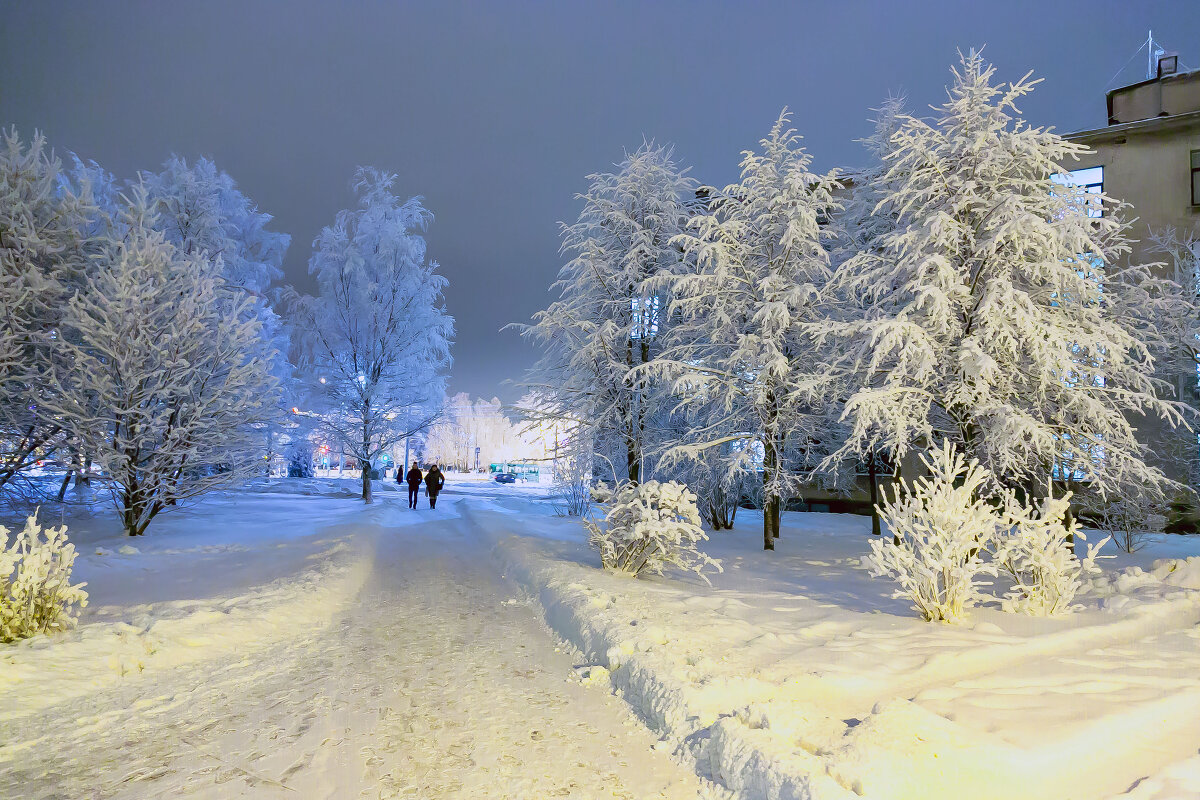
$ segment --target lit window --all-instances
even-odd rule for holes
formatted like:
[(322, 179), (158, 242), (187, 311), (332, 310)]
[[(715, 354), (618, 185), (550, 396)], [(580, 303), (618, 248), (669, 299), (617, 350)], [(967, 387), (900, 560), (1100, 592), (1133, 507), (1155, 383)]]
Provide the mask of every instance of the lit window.
[[(1087, 217), (1098, 218), (1103, 216), (1103, 208), (1099, 197), (1103, 193), (1104, 175), (1104, 166), (1096, 166), (1051, 175), (1051, 180), (1059, 185), (1076, 187), (1085, 195), (1079, 199), (1086, 204)], [(1192, 156), (1194, 167), (1198, 164), (1195, 151)], [(1193, 169), (1193, 186), (1196, 186), (1195, 177), (1197, 172)]]

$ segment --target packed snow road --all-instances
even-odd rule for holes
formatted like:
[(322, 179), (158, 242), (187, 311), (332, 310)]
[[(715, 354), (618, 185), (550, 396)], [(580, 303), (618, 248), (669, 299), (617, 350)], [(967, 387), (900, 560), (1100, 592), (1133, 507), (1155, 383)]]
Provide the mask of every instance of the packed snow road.
[(401, 528), (364, 524), (359, 536), (370, 537), (374, 550), (373, 569), (363, 589), (328, 629), (242, 657), (224, 658), (146, 675), (111, 689), (52, 707), (44, 714), (0, 727), (0, 742), (23, 740), (21, 757), (0, 766), (0, 797), (9, 798), (393, 798), (694, 798), (708, 794), (693, 773), (652, 748), (655, 739), (615, 697), (575, 681), (571, 656), (557, 647), (535, 613), (498, 574), (469, 520), (445, 518), (439, 511), (418, 510), (429, 522)]

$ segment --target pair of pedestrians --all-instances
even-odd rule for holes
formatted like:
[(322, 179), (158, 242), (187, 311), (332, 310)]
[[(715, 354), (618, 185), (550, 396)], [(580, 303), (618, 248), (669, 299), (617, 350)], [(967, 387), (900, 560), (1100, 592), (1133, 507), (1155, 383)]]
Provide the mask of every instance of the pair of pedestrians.
[[(445, 483), (444, 476), (436, 464), (431, 465), (427, 474), (423, 475), (416, 461), (412, 465), (406, 476), (408, 487), (408, 501), (410, 509), (416, 509), (418, 493), (421, 483), (425, 483), (431, 509), (435, 508), (438, 495)], [(401, 480), (397, 474), (397, 481)]]

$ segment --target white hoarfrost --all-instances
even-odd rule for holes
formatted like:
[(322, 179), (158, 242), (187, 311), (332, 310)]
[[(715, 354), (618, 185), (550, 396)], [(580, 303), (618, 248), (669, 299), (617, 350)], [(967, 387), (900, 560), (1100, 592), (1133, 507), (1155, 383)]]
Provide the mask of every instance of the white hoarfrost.
[(1005, 575), (1014, 583), (1000, 604), (1005, 610), (1034, 616), (1048, 616), (1072, 610), (1072, 602), (1084, 579), (1096, 572), (1095, 559), (1109, 537), (1089, 546), (1082, 560), (1074, 554), (1073, 540), (1087, 541), (1073, 520), (1065, 521), (1071, 495), (1025, 502), (1013, 490), (994, 491), (995, 478), (974, 459), (967, 460), (950, 442), (944, 442), (938, 451), (920, 456), (929, 474), (915, 480), (909, 490), (897, 484), (891, 497), (885, 497), (879, 513), (891, 532), (892, 538), (873, 538), (867, 564), (875, 576), (891, 576), (900, 586), (894, 597), (910, 599), (926, 621), (962, 622), (968, 608), (983, 597), (979, 577)]
[(1005, 610), (1037, 616), (1047, 616), (1071, 610), (1074, 597), (1081, 587), (1081, 579), (1098, 572), (1095, 563), (1099, 550), (1109, 541), (1108, 537), (1088, 546), (1085, 558), (1076, 558), (1073, 543), (1074, 538), (1086, 543), (1086, 536), (1079, 530), (1075, 520), (1066, 518), (1070, 503), (1070, 496), (1045, 498), (1035, 503), (1021, 503), (1011, 490), (1002, 494), (1001, 531), (994, 544), (994, 559), (999, 569), (1013, 579), (1014, 587), (1006, 593), (1002, 606)]
[(697, 548), (707, 537), (702, 528), (695, 495), (684, 485), (674, 482), (648, 481), (640, 484), (624, 486), (616, 495), (602, 523), (584, 519), (590, 545), (599, 552), (605, 568), (635, 576), (643, 573), (662, 574), (665, 567), (670, 565), (693, 572), (704, 578), (703, 570), (709, 568), (721, 571), (721, 564)]
[(6, 643), (44, 633), (61, 631), (73, 627), (77, 607), (87, 606), (87, 593), (83, 588), (86, 584), (70, 584), (76, 554), (75, 547), (67, 541), (66, 527), (44, 527), (38, 522), (35, 514), (27, 518), (24, 529), (13, 533), (9, 542), (10, 530), (0, 524), (0, 537), (5, 545), (0, 551), (0, 643)]
[(891, 499), (886, 494), (879, 513), (895, 538), (873, 538), (868, 563), (874, 575), (893, 577), (900, 586), (894, 596), (910, 599), (926, 621), (961, 622), (967, 609), (981, 597), (979, 576), (995, 574), (995, 566), (984, 559), (985, 550), (996, 536), (997, 521), (981, 490), (990, 475), (973, 459), (968, 461), (946, 442), (932, 457), (921, 455), (930, 475), (918, 479), (907, 493), (898, 484)]
[(951, 439), (1003, 480), (1024, 485), (1043, 482), (1049, 464), (1065, 479), (1085, 482), (1103, 496), (1136, 484), (1151, 492), (1171, 483), (1151, 459), (1134, 421), (1152, 416), (1168, 427), (1182, 426), (1191, 409), (1172, 400), (1157, 359), (1178, 327), (1172, 318), (1194, 315), (1193, 305), (1172, 281), (1157, 278), (1151, 264), (1127, 265), (1129, 228), (1117, 203), (1070, 185), (1060, 173), (1088, 150), (1047, 129), (1028, 126), (1016, 106), (1038, 83), (1027, 76), (1010, 84), (993, 84), (994, 69), (972, 51), (955, 71), (948, 99), (929, 121), (905, 116), (890, 139), (886, 171), (875, 175), (881, 231), (872, 243), (841, 264), (834, 282), (841, 297), (855, 298), (853, 314), (831, 317), (826, 329), (840, 342), (842, 366), (858, 383), (845, 405), (850, 434), (838, 457), (884, 451), (898, 459), (941, 438)]
[[(360, 208), (339, 211), (333, 225), (321, 229), (308, 267), (320, 290), (317, 296), (292, 297), (292, 320), (298, 333), (298, 361), (312, 395), (305, 408), (295, 407), (294, 412), (319, 424), (338, 452), (372, 467), (401, 440), (426, 430), (437, 417), (451, 360), (450, 347), (454, 329), (453, 318), (446, 313), (442, 293), (447, 283), (436, 261), (427, 261), (423, 231), (433, 217), (417, 196), (403, 202), (393, 189), (397, 176), (360, 166), (354, 180)], [(361, 471), (363, 501), (373, 502), (370, 469)]]

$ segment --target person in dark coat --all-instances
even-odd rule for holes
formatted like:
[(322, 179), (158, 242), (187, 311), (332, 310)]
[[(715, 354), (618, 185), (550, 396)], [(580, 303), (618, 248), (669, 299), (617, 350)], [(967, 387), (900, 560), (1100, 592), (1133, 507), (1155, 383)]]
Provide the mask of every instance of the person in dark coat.
[(432, 464), (425, 477), (425, 481), (431, 509), (435, 508), (438, 494), (444, 485), (445, 481), (444, 476), (439, 469), (437, 464)]
[(423, 480), (423, 476), (421, 471), (418, 466), (417, 462), (413, 462), (411, 469), (407, 473), (406, 478), (408, 489), (408, 496), (409, 508), (414, 509), (417, 507), (417, 500), (420, 486)]

